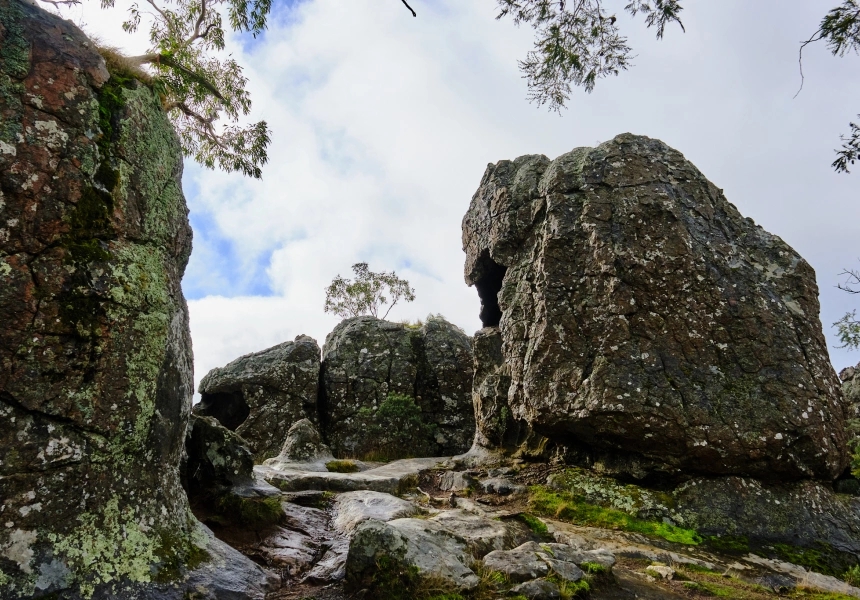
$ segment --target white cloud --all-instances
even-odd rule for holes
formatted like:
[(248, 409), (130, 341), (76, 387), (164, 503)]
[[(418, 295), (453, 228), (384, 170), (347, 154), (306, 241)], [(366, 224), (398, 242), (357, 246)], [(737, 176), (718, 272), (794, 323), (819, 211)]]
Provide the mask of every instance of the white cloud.
[[(839, 270), (856, 264), (857, 176), (835, 175), (829, 167), (838, 138), (860, 107), (860, 60), (831, 58), (824, 47), (811, 47), (806, 55), (806, 89), (796, 98), (798, 40), (809, 37), (827, 6), (798, 0), (724, 0), (718, 3), (686, 3), (685, 34), (671, 27), (659, 43), (641, 23), (621, 19), (638, 55), (632, 70), (600, 84), (592, 95), (576, 91), (562, 117), (528, 104), (515, 61), (531, 47), (531, 32), (494, 19), (494, 1), (437, 0), (412, 3), (420, 16), (415, 20), (397, 0), (310, 0), (276, 14), (262, 39), (231, 43), (231, 51), (246, 68), (254, 101), (254, 117), (267, 119), (275, 135), (262, 182), (187, 165), (186, 188), (197, 232), (188, 285), (214, 295), (190, 301), (197, 376), (240, 355), (306, 333), (321, 341), (337, 320), (322, 313), (324, 287), (336, 273), (348, 276), (350, 264), (364, 259), (375, 270), (395, 270), (414, 284), (419, 299), (392, 312), (393, 318), (417, 318), (440, 312), (469, 332), (479, 328), (477, 294), (463, 284), (459, 224), (487, 163), (528, 153), (542, 153), (554, 157), (576, 146), (593, 145), (626, 130), (659, 138), (685, 153), (746, 214), (796, 248), (818, 271), (823, 320), (831, 346), (836, 343), (829, 325), (857, 301), (834, 288)], [(85, 9), (89, 28), (125, 43), (94, 2)], [(857, 361), (858, 356), (831, 350), (837, 369)], [(273, 297), (248, 296), (259, 285), (272, 290)]]

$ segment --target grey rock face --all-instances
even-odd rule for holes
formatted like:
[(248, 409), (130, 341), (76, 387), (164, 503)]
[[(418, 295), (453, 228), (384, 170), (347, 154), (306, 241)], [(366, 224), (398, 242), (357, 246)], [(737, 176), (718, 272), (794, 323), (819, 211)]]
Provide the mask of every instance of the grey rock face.
[(316, 407), (320, 365), (320, 348), (313, 338), (301, 335), (291, 342), (286, 342), (265, 350), (243, 356), (220, 368), (213, 369), (202, 380), (199, 386), (201, 401), (194, 408), (195, 414), (215, 417), (227, 428), (235, 431), (247, 441), (258, 463), (277, 455), (292, 424), (304, 418), (317, 421)]
[(480, 579), (466, 566), (471, 560), (463, 540), (437, 523), (425, 520), (408, 518), (395, 520), (385, 523), (372, 520), (365, 521), (358, 525), (351, 541), (346, 566), (346, 578), (351, 587), (359, 590), (375, 575), (379, 558), (386, 555), (395, 565), (413, 566), (417, 568), (419, 577), (427, 577), (443, 581), (456, 589), (465, 590), (476, 588)]
[[(4, 525), (0, 531), (0, 597), (182, 598), (190, 585), (203, 584), (221, 598), (263, 596), (266, 577), (259, 567), (207, 537), (192, 514), (180, 482), (180, 460), (193, 392), (192, 359), (187, 308), (180, 284), (191, 249), (191, 230), (181, 186), (182, 154), (179, 142), (154, 89), (129, 77), (113, 78), (91, 40), (71, 23), (27, 2), (0, 0), (0, 243), (0, 508)], [(219, 557), (231, 559), (231, 570), (216, 574), (211, 566)]]
[(511, 588), (510, 593), (512, 595), (524, 596), (529, 600), (555, 600), (561, 598), (560, 591), (558, 585), (545, 579), (539, 579), (522, 583)]
[(490, 165), (463, 221), (466, 283), (478, 287), (485, 326), (499, 326), (505, 363), (510, 367), (509, 405), (515, 418), (526, 420), (538, 433), (579, 450), (623, 473), (637, 477), (684, 472), (747, 475), (766, 479), (835, 478), (846, 466), (845, 434), (841, 390), (829, 360), (819, 318), (818, 292), (812, 268), (789, 246), (744, 217), (684, 156), (657, 140), (625, 134), (594, 148), (579, 148), (552, 161), (538, 154)]
[(323, 442), (320, 434), (309, 419), (302, 419), (292, 425), (287, 433), (282, 449), (277, 457), (265, 460), (264, 464), (276, 469), (294, 469), (299, 468), (307, 470), (326, 471), (325, 463), (334, 458), (329, 448)]
[(194, 495), (193, 491), (228, 489), (234, 486), (244, 486), (253, 481), (253, 458), (244, 440), (236, 434), (220, 425), (214, 418), (191, 415), (186, 441), (187, 481), (190, 495)]
[(418, 513), (417, 507), (412, 503), (387, 493), (365, 490), (352, 492), (347, 492), (339, 495), (336, 500), (333, 522), (335, 529), (342, 533), (349, 534), (362, 522), (371, 519), (384, 522), (399, 518), (410, 517)]
[(360, 455), (374, 449), (375, 439), (364, 430), (362, 414), (373, 414), (391, 393), (411, 397), (420, 409), (420, 420), (429, 426), (435, 426), (435, 432), (424, 439), (415, 439), (411, 448), (400, 448), (408, 453), (428, 456), (457, 454), (468, 448), (474, 433), (474, 418), (471, 399), (472, 363), (470, 340), (463, 332), (440, 317), (430, 317), (420, 329), (368, 317), (356, 317), (342, 322), (327, 336), (323, 351), (322, 400), (323, 421), (327, 438), (336, 456)]
[(528, 425), (523, 421), (515, 419), (512, 411), (508, 404), (508, 392), (511, 384), (510, 369), (505, 363), (502, 351), (502, 336), (498, 327), (486, 327), (476, 332), (473, 338), (474, 372), (472, 395), (476, 426), (473, 453), (481, 450), (494, 451), (513, 451), (527, 433)]

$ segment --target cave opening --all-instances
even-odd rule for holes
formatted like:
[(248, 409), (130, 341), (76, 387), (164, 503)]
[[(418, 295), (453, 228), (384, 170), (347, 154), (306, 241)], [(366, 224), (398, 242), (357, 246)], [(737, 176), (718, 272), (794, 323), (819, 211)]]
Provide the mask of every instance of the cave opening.
[(481, 265), (481, 275), (475, 283), (481, 303), (481, 310), (479, 315), (483, 327), (495, 327), (499, 325), (502, 314), (498, 299), (498, 294), (501, 289), (507, 267), (497, 264), (485, 250), (480, 259)]
[(201, 395), (201, 401), (195, 412), (200, 415), (213, 417), (217, 420), (226, 428), (234, 431), (249, 417), (250, 409), (241, 392), (220, 392)]

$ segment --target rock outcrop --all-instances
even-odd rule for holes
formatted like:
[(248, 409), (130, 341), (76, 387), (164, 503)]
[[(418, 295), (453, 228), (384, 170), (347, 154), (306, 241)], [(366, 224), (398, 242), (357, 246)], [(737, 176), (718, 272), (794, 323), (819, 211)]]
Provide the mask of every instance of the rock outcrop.
[(213, 369), (202, 380), (199, 386), (201, 401), (194, 408), (195, 414), (215, 417), (227, 428), (235, 431), (247, 441), (258, 463), (277, 455), (292, 424), (306, 417), (316, 422), (318, 417), (316, 408), (320, 366), (320, 348), (313, 338), (301, 335), (292, 342), (286, 342), (265, 350), (243, 356), (220, 368)]
[(684, 156), (657, 140), (625, 134), (594, 148), (578, 148), (552, 161), (538, 154), (490, 165), (463, 221), (466, 283), (475, 285), (481, 298), (483, 324), (501, 329), (503, 357), (512, 377), (507, 400), (514, 417), (608, 471), (639, 478), (693, 473), (752, 476), (763, 479), (836, 478), (846, 467), (844, 414), (839, 383), (831, 366), (819, 319), (818, 291), (812, 268), (789, 246), (742, 215)]
[(0, 541), (0, 594), (3, 598), (60, 597), (69, 599), (132, 597), (182, 598), (190, 585), (237, 597), (262, 597), (266, 577), (259, 567), (213, 538), (193, 517), (180, 482), (179, 463), (193, 391), (188, 315), (180, 284), (191, 247), (191, 232), (181, 187), (182, 157), (179, 142), (155, 92), (128, 72), (110, 72), (91, 42), (74, 25), (23, 1), (0, 0), (0, 365)]
[(858, 365), (844, 369), (838, 374), (842, 382), (842, 389), (845, 402), (846, 412), (846, 418), (851, 419), (856, 419), (860, 418), (860, 362)]
[(319, 432), (308, 419), (302, 419), (294, 424), (289, 430), (281, 450), (277, 457), (265, 460), (263, 464), (277, 469), (292, 468), (303, 468), (309, 470), (325, 471), (327, 462), (334, 460), (334, 457), (327, 445), (323, 443), (322, 438)]
[(325, 436), (337, 456), (355, 456), (386, 449), (377, 447), (380, 436), (371, 430), (379, 410), (392, 394), (412, 399), (420, 414), (392, 414), (391, 418), (411, 420), (420, 430), (410, 442), (409, 448), (397, 448), (417, 456), (448, 455), (460, 453), (468, 448), (474, 433), (474, 417), (471, 398), (472, 358), (469, 338), (463, 332), (440, 317), (430, 317), (420, 328), (364, 316), (345, 320), (327, 336), (323, 351), (321, 402), (320, 409)]

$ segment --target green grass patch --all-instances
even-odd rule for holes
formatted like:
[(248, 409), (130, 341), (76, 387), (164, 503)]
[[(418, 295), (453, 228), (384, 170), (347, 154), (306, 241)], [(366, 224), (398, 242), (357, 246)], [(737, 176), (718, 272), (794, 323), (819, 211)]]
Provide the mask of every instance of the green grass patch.
[(599, 575), (608, 573), (609, 569), (605, 566), (601, 564), (592, 562), (583, 562), (580, 566), (583, 572), (593, 575)]
[(552, 492), (541, 486), (531, 486), (528, 507), (536, 514), (555, 518), (580, 525), (635, 532), (660, 537), (669, 541), (689, 545), (698, 545), (704, 540), (696, 531), (660, 522), (641, 519), (632, 516), (622, 511), (586, 503), (580, 498), (565, 492)]
[(528, 513), (521, 513), (516, 517), (522, 522), (534, 533), (541, 536), (548, 535), (548, 529), (545, 523), (535, 516)]
[(333, 460), (325, 463), (326, 468), (329, 472), (346, 473), (354, 473), (359, 471), (360, 469), (359, 465), (354, 461), (350, 460)]
[(749, 539), (745, 536), (737, 536), (725, 535), (723, 536), (708, 536), (704, 539), (706, 547), (715, 551), (730, 554), (747, 554), (750, 550)]

